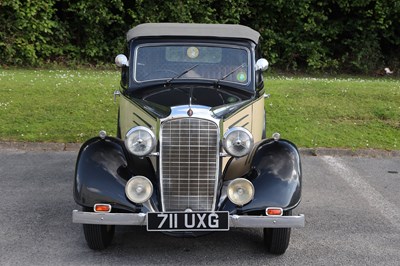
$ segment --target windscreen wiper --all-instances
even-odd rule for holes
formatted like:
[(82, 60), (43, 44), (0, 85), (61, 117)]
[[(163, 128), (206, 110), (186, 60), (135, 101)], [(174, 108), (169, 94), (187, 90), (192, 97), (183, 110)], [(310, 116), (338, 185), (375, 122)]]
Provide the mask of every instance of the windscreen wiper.
[(215, 84), (215, 86), (218, 86), (220, 81), (224, 80), (225, 79), (231, 75), (239, 69), (244, 67), (247, 65), (244, 63), (234, 69), (224, 76), (216, 81)]
[(191, 70), (198, 66), (200, 64), (197, 64), (185, 70), (181, 73), (177, 75), (166, 81), (165, 85), (167, 85), (172, 81), (179, 78), (187, 73)]

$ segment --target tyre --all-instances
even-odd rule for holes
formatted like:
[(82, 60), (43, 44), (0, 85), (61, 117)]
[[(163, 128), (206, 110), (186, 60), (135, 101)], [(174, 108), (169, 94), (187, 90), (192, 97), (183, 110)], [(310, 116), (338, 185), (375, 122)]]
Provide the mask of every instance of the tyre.
[[(91, 249), (96, 250), (102, 250), (108, 247), (110, 244), (113, 238), (115, 230), (115, 225), (105, 225), (87, 224), (83, 224), (83, 228), (84, 234), (87, 244)], [(84, 208), (84, 211), (90, 211), (90, 209), (88, 208)]]
[[(263, 229), (264, 233), (264, 246), (266, 251), (272, 254), (281, 255), (279, 254), (284, 254), (286, 250), (288, 247), (290, 239), (291, 228), (265, 228)], [(288, 211), (283, 213), (284, 216), (290, 216), (292, 211)]]

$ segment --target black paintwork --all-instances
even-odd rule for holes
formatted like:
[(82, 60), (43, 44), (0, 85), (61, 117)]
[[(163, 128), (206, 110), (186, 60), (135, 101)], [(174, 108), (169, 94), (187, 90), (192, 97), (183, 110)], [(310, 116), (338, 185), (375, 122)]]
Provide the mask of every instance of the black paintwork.
[[(82, 145), (77, 159), (74, 184), (74, 200), (80, 205), (86, 207), (92, 207), (97, 203), (110, 203), (114, 208), (124, 210), (136, 212), (140, 210), (140, 206), (138, 206), (129, 201), (125, 195), (125, 184), (132, 176), (139, 175), (143, 175), (147, 177), (155, 184), (156, 180), (154, 170), (151, 163), (148, 158), (141, 159), (130, 155), (126, 149), (123, 142), (119, 139), (108, 137), (103, 140), (98, 137), (89, 140)], [(155, 186), (155, 196), (157, 193), (157, 186)], [(153, 199), (156, 200), (156, 195)]]
[[(158, 207), (158, 182), (150, 161), (146, 158), (140, 159), (130, 155), (126, 150), (122, 141), (118, 139), (108, 137), (104, 140), (95, 137), (83, 144), (78, 156), (75, 175), (74, 194), (75, 201), (80, 205), (90, 207), (97, 203), (110, 203), (116, 209), (134, 212), (144, 211), (141, 206), (133, 204), (125, 197), (125, 184), (133, 175), (143, 175), (149, 178), (153, 183), (155, 190), (151, 199)], [(277, 141), (265, 140), (254, 148), (254, 152), (247, 162), (251, 164), (250, 171), (243, 176), (252, 182), (256, 192), (253, 201), (242, 207), (237, 207), (227, 199), (218, 210), (228, 211), (232, 213), (263, 213), (266, 207), (282, 207), (285, 211), (294, 208), (300, 202), (301, 190), (301, 166), (299, 154), (295, 145), (285, 140)]]
[(254, 155), (246, 162), (251, 164), (249, 172), (242, 177), (249, 179), (253, 183), (255, 190), (255, 195), (253, 200), (245, 206), (238, 208), (227, 199), (220, 209), (228, 211), (232, 213), (264, 213), (266, 207), (281, 207), (285, 210), (293, 209), (300, 203), (301, 197), (301, 180), (302, 176), (300, 156), (295, 145), (287, 140), (274, 141), (270, 139), (263, 141), (253, 149)]
[(217, 88), (213, 86), (212, 82), (208, 81), (198, 81), (176, 80), (176, 83), (165, 87), (163, 84), (156, 84), (150, 85), (142, 89), (138, 89), (133, 91), (125, 91), (123, 92), (125, 96), (135, 101), (140, 101), (147, 106), (159, 111), (160, 115), (164, 114), (168, 115), (168, 109), (174, 106), (187, 105), (191, 100), (191, 104), (196, 105), (200, 105), (214, 107), (245, 101), (250, 99), (254, 99), (256, 94), (248, 91), (240, 90), (228, 85), (222, 85)]

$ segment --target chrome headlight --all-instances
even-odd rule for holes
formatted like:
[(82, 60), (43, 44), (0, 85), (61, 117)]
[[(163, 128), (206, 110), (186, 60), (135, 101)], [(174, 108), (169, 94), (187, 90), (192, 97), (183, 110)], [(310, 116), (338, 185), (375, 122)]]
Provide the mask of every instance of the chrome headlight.
[(146, 156), (152, 152), (156, 144), (156, 141), (154, 133), (149, 129), (140, 125), (129, 130), (126, 135), (125, 140), (125, 145), (128, 150), (129, 151), (133, 154), (140, 157)]
[(250, 202), (254, 197), (254, 187), (252, 183), (248, 180), (243, 178), (236, 178), (228, 185), (227, 192), (228, 197), (232, 203), (236, 204), (237, 205), (242, 206)]
[(133, 176), (127, 183), (125, 189), (125, 193), (129, 200), (135, 203), (143, 203), (147, 201), (151, 196), (153, 192), (153, 186), (150, 180), (147, 178), (143, 176)]
[(248, 154), (251, 150), (254, 144), (253, 136), (252, 135), (249, 131), (244, 128), (236, 127), (230, 129), (224, 134), (223, 141), (223, 146), (226, 152), (230, 155), (234, 157), (242, 157)]

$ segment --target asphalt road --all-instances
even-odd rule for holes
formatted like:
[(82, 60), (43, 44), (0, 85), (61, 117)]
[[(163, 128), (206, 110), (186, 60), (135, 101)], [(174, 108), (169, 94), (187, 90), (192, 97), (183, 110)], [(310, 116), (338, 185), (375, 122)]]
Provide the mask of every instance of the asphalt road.
[(216, 233), (198, 238), (176, 238), (157, 233), (149, 233), (139, 227), (119, 227), (111, 247), (104, 252), (95, 252), (86, 247), (81, 225), (71, 224), (71, 211), (77, 207), (72, 198), (72, 184), (76, 152), (27, 152), (2, 150), (0, 154), (0, 265), (91, 265), (95, 264), (148, 265), (158, 264), (175, 265), (311, 265), (400, 265), (400, 157), (378, 158), (365, 158), (318, 156), (303, 156), (303, 170), (304, 176), (303, 201), (294, 212), (306, 214), (306, 228), (293, 230), (290, 245), (286, 253), (281, 256), (275, 256), (264, 253), (262, 246), (262, 231), (257, 229), (235, 229), (228, 232)]

